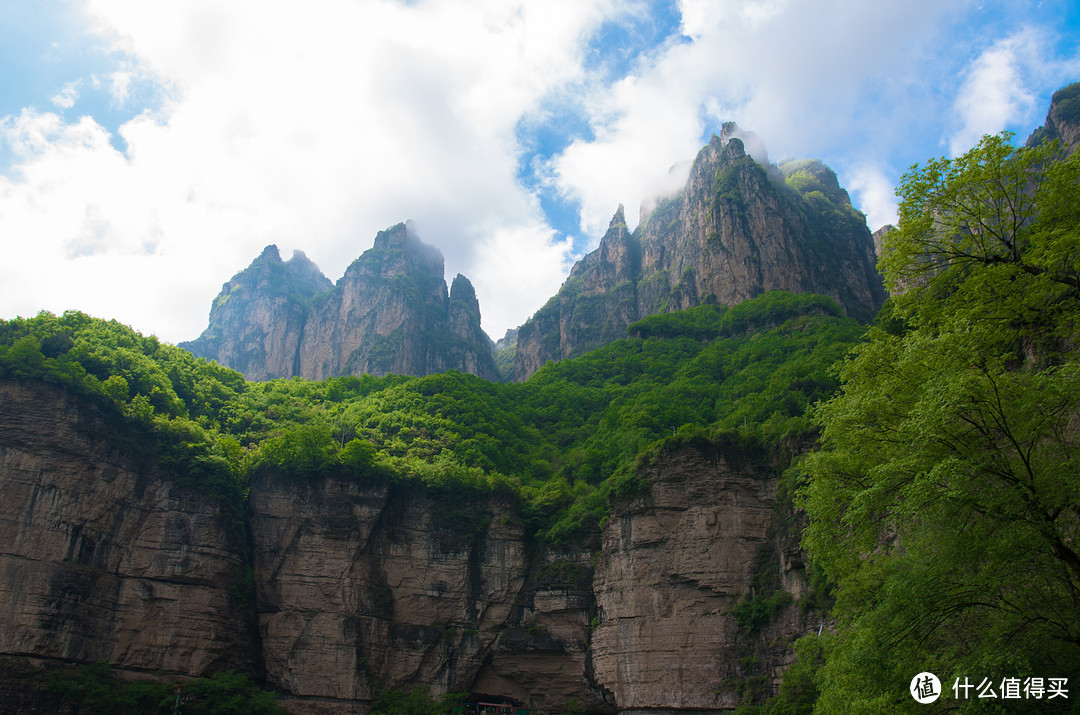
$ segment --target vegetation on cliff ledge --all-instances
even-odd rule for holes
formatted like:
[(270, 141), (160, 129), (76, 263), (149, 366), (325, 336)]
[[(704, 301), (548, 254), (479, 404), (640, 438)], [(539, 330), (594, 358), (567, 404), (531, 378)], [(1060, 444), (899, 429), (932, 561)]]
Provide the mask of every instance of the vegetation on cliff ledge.
[(500, 494), (517, 503), (528, 526), (542, 538), (558, 544), (593, 529), (607, 513), (610, 498), (638, 487), (634, 466), (669, 440), (727, 431), (779, 451), (783, 441), (811, 429), (805, 410), (837, 388), (828, 368), (858, 339), (864, 328), (846, 318), (830, 299), (777, 292), (730, 308), (706, 305), (683, 312), (649, 318), (629, 327), (629, 337), (576, 359), (549, 364), (523, 384), (492, 383), (457, 371), (423, 377), (339, 377), (317, 382), (294, 379), (247, 384), (239, 374), (120, 325), (73, 312), (0, 322), (0, 378), (52, 381), (90, 397), (117, 417), (148, 432), (148, 443), (182, 483), (218, 496), (236, 519), (251, 476), (265, 471), (305, 480), (335, 477), (418, 483), (434, 489)]

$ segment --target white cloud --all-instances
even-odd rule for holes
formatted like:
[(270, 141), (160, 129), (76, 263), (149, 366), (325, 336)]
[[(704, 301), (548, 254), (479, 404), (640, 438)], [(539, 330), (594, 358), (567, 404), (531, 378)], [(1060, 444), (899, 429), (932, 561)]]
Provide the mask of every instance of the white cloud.
[(79, 93), (78, 88), (81, 81), (73, 81), (65, 84), (62, 89), (50, 98), (50, 102), (55, 106), (61, 109), (67, 109), (72, 108), (79, 97)]
[(475, 281), (488, 329), (494, 334), (521, 323), (557, 288), (565, 274), (566, 245), (554, 241), (537, 202), (517, 181), (516, 123), (556, 87), (581, 80), (582, 37), (614, 10), (608, 0), (483, 1), (466, 5), (448, 0), (429, 0), (410, 6), (384, 0), (361, 3), (331, 0), (299, 9), (294, 3), (197, 1), (156, 6), (120, 0), (85, 0), (94, 27), (125, 59), (115, 73), (98, 78), (118, 104), (128, 99), (132, 77), (152, 79), (167, 95), (159, 111), (143, 113), (119, 128), (127, 149), (118, 153), (105, 130), (88, 117), (69, 125), (55, 115), (29, 112), (2, 120), (4, 133), (18, 158), (12, 176), (0, 183), (0, 235), (5, 238), (0, 315), (79, 308), (124, 321), (173, 341), (193, 338), (204, 328), (210, 302), (224, 281), (254, 258), (266, 243), (302, 249), (334, 279), (370, 244), (377, 231), (407, 218), (415, 218), (420, 236), (446, 253), (448, 275), (461, 271)]
[(926, 84), (927, 58), (941, 26), (968, 3), (942, 4), (932, 0), (917, 0), (902, 4), (846, 0), (791, 2), (787, 0), (679, 0), (683, 31), (693, 42), (674, 42), (658, 50), (634, 75), (608, 88), (596, 88), (592, 94), (594, 141), (577, 140), (552, 162), (562, 193), (582, 201), (582, 231), (597, 240), (616, 205), (625, 203), (630, 221), (636, 222), (638, 204), (652, 193), (648, 185), (664, 175), (665, 168), (694, 156), (700, 148), (705, 128), (731, 119), (762, 136), (773, 157), (812, 155), (841, 147), (855, 135), (864, 146), (868, 133), (889, 137), (904, 115), (890, 116), (886, 108), (902, 104), (906, 91)]
[[(620, 202), (636, 224), (638, 203), (679, 183), (709, 127), (730, 119), (761, 135), (775, 158), (861, 151), (851, 188), (872, 224), (896, 212), (885, 190), (893, 147), (909, 144), (932, 123), (964, 76), (970, 87), (1000, 87), (1008, 67), (1028, 67), (1030, 42), (1016, 40), (962, 74), (970, 53), (953, 31), (975, 0), (868, 3), (863, 0), (678, 0), (683, 34), (641, 55), (629, 77), (602, 85), (608, 64), (593, 72), (584, 68), (587, 43), (602, 23), (642, 17), (643, 0), (417, 0), (326, 0), (301, 6), (281, 0), (193, 0), (166, 4), (126, 0), (82, 0), (91, 26), (114, 49), (115, 65), (86, 78), (96, 90), (107, 90), (114, 106), (138, 110), (139, 97), (153, 95), (162, 101), (119, 127), (120, 142), (90, 116), (67, 122), (56, 113), (28, 110), (0, 119), (0, 136), (14, 162), (7, 178), (0, 177), (0, 316), (77, 308), (124, 321), (173, 341), (193, 338), (205, 327), (210, 301), (223, 283), (273, 241), (286, 254), (300, 247), (334, 279), (388, 226), (412, 217), (421, 236), (446, 254), (448, 276), (460, 271), (474, 280), (487, 328), (494, 338), (521, 322), (555, 292), (568, 266), (569, 242), (556, 240), (535, 197), (518, 180), (518, 130), (550, 110), (553, 96), (587, 112), (595, 138), (576, 140), (544, 167), (538, 180), (581, 202), (583, 235), (596, 242)], [(982, 107), (973, 88), (963, 121), (1025, 106), (1015, 93)], [(78, 81), (55, 95), (60, 110), (74, 106)], [(1030, 91), (1055, 77), (1024, 80)]]
[[(497, 341), (502, 337), (506, 328), (516, 327), (523, 322), (514, 306), (535, 304), (537, 296), (543, 296), (534, 309), (538, 309), (547, 298), (555, 292), (550, 286), (558, 287), (565, 278), (572, 264), (570, 240), (555, 241), (552, 229), (539, 225), (496, 228), (485, 231), (483, 238), (479, 238), (479, 250), (490, 257), (477, 266), (475, 273), (469, 276), (476, 286), (484, 324), (506, 326), (497, 332), (491, 332), (490, 336)], [(522, 262), (531, 267), (524, 275), (516, 267)]]
[(123, 70), (119, 70), (109, 74), (109, 90), (112, 100), (114, 106), (123, 106), (129, 98), (130, 92), (130, 85), (135, 76), (133, 72)]
[(949, 151), (952, 156), (960, 155), (975, 145), (983, 134), (996, 134), (1011, 124), (1030, 118), (1035, 109), (1035, 97), (1025, 84), (1026, 67), (1036, 64), (1041, 53), (1040, 48), (1045, 39), (1030, 30), (1024, 30), (994, 44), (979, 55), (970, 66), (955, 104), (961, 127), (949, 138)]
[(868, 228), (874, 231), (888, 224), (894, 225), (898, 224), (898, 204), (893, 182), (881, 167), (873, 165), (863, 165), (856, 168), (848, 180), (848, 188), (853, 194), (853, 203), (859, 206), (866, 215)]

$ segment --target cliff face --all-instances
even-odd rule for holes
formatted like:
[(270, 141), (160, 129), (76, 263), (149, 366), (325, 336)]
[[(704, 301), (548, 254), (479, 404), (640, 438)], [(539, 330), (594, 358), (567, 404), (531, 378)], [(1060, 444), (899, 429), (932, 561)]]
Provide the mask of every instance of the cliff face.
[[(399, 484), (263, 475), (252, 485), (247, 516), (255, 584), (256, 635), (229, 595), (245, 562), (243, 542), (224, 527), (215, 503), (178, 486), (158, 469), (153, 452), (122, 431), (123, 421), (53, 387), (0, 384), (0, 524), (0, 657), (53, 659), (83, 663), (105, 660), (120, 670), (195, 675), (231, 668), (263, 674), (294, 712), (365, 712), (376, 688), (426, 686), (433, 692), (463, 691), (552, 713), (579, 706), (596, 713), (630, 709), (717, 709), (738, 704), (730, 679), (742, 676), (751, 637), (739, 628), (733, 611), (749, 590), (757, 553), (768, 538), (777, 479), (768, 464), (734, 451), (685, 447), (664, 454), (642, 472), (649, 488), (617, 505), (601, 532), (563, 549), (534, 550), (512, 505), (495, 496), (472, 496)], [(774, 683), (790, 655), (789, 643), (808, 628), (792, 605), (765, 636), (773, 649), (760, 658)], [(801, 596), (802, 568), (798, 554), (787, 554), (776, 564), (788, 591)]]
[(310, 303), (314, 297), (331, 289), (333, 285), (302, 252), (297, 251), (289, 261), (283, 263), (276, 246), (271, 245), (246, 269), (227, 282), (211, 307), (209, 326), (198, 339), (179, 345), (196, 355), (210, 358), (241, 372), (250, 380), (263, 380), (297, 374), (300, 342)]
[(1045, 124), (1034, 132), (1027, 141), (1028, 146), (1047, 141), (1059, 140), (1069, 156), (1080, 148), (1080, 82), (1076, 82), (1059, 90), (1053, 95)]
[(637, 285), (641, 261), (639, 241), (627, 230), (623, 207), (620, 205), (597, 249), (584, 257), (573, 268), (570, 275), (557, 294), (532, 318), (519, 328), (513, 373), (516, 379), (523, 379), (537, 370), (548, 360), (560, 360), (607, 344), (625, 336), (625, 327), (638, 318)]
[(378, 233), (373, 246), (350, 266), (334, 286), (301, 254), (282, 265), (275, 247), (268, 247), (260, 258), (224, 286), (211, 311), (209, 328), (197, 340), (180, 345), (198, 355), (239, 370), (250, 380), (297, 376), (312, 379), (359, 373), (423, 375), (455, 369), (493, 379), (497, 378), (490, 341), (480, 328), (480, 312), (474, 289), (465, 277), (458, 275), (448, 296), (440, 251), (421, 242), (403, 223)]
[[(777, 479), (770, 465), (730, 449), (688, 447), (668, 454), (644, 471), (651, 487), (643, 494), (616, 506), (605, 529), (594, 581), (599, 619), (592, 641), (592, 656), (597, 679), (622, 709), (665, 709), (674, 706), (689, 709), (734, 709), (741, 698), (730, 682), (745, 676), (745, 659), (754, 654), (754, 636), (740, 628), (733, 613), (748, 591), (762, 549), (771, 537)], [(763, 658), (763, 667), (777, 683), (790, 643), (808, 631), (795, 608), (789, 607), (776, 620), (766, 638), (782, 647)], [(778, 566), (789, 591), (799, 598), (805, 580), (801, 560), (790, 559)]]
[(245, 562), (242, 548), (224, 527), (215, 502), (180, 487), (135, 445), (138, 436), (124, 435), (123, 425), (88, 403), (54, 388), (0, 381), (0, 574), (0, 654), (38, 657), (78, 663), (105, 661), (122, 670), (196, 675), (231, 668), (254, 671), (259, 656), (254, 639), (229, 592)]
[(754, 136), (730, 124), (698, 154), (683, 191), (659, 204), (641, 223), (632, 235), (627, 233), (621, 206), (597, 249), (579, 261), (557, 295), (520, 329), (514, 372), (515, 379), (524, 380), (547, 361), (570, 357), (622, 337), (628, 324), (652, 314), (689, 308), (711, 300), (730, 306), (770, 290), (820, 293), (835, 298), (853, 318), (870, 320), (886, 297), (875, 267), (874, 245), (862, 215), (855, 211), (833, 172), (819, 162), (790, 162), (778, 167), (768, 164), (763, 144)]
[(252, 528), (256, 546), (256, 579), (260, 629), (267, 656), (267, 681), (301, 698), (370, 699), (377, 688), (428, 685), (438, 692), (468, 689), (501, 626), (506, 622), (525, 579), (526, 562), (522, 528), (507, 517), (504, 504), (470, 504), (475, 521), (460, 522), (446, 506), (419, 493), (392, 491), (384, 485), (364, 485), (328, 480), (310, 486), (264, 480), (252, 490)]

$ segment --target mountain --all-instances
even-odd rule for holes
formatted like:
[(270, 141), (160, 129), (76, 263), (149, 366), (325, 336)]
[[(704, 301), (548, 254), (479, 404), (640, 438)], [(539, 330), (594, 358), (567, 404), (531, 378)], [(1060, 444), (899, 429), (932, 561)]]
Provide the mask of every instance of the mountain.
[(1080, 145), (1080, 82), (1075, 82), (1054, 93), (1045, 123), (1028, 138), (1026, 146), (1033, 146), (1045, 141), (1059, 140), (1065, 149), (1067, 155), (1073, 154)]
[(250, 380), (262, 380), (299, 374), (299, 346), (311, 303), (315, 297), (331, 290), (334, 284), (300, 251), (296, 251), (289, 261), (283, 263), (276, 245), (269, 245), (250, 265), (227, 282), (211, 306), (209, 326), (198, 339), (180, 345), (197, 356), (210, 358), (241, 372)]
[(865, 322), (873, 317), (886, 296), (876, 269), (874, 245), (863, 215), (855, 210), (833, 172), (819, 161), (788, 161), (776, 166), (769, 163), (761, 140), (729, 122), (696, 157), (684, 189), (659, 203), (631, 234), (626, 224), (623, 206), (618, 208), (597, 248), (578, 262), (557, 294), (519, 329), (513, 372), (514, 379), (524, 380), (546, 362), (575, 356), (624, 336), (627, 325), (641, 318), (713, 302), (731, 306), (770, 290), (819, 293), (836, 299), (850, 316)]
[[(176, 681), (191, 695), (213, 678), (223, 687), (239, 678), (274, 690), (293, 713), (365, 713), (381, 691), (465, 692), (474, 700), (512, 704), (535, 712), (716, 711), (767, 698), (792, 655), (791, 643), (822, 622), (821, 600), (797, 543), (801, 524), (791, 504), (790, 458), (807, 449), (805, 407), (833, 389), (827, 370), (863, 333), (829, 298), (775, 293), (729, 309), (710, 306), (649, 318), (630, 337), (546, 369), (525, 384), (492, 383), (463, 373), (248, 383), (237, 373), (111, 322), (71, 312), (0, 323), (0, 539), (0, 712), (171, 712)], [(142, 709), (130, 704), (141, 689), (159, 693)]]
[(287, 262), (282, 262), (276, 247), (269, 245), (253, 263), (226, 283), (212, 305), (208, 329), (197, 339), (180, 345), (198, 356), (213, 359), (244, 374), (249, 381), (298, 376), (313, 380), (349, 374), (388, 374), (424, 375), (454, 369), (497, 380), (491, 342), (480, 327), (480, 309), (472, 284), (459, 274), (447, 292), (443, 256), (437, 249), (422, 242), (404, 222), (377, 234), (373, 247), (352, 263), (335, 286), (299, 251)]
[[(590, 320), (609, 336), (629, 311), (666, 295), (667, 309), (631, 324), (622, 340), (543, 368), (523, 383), (494, 383), (463, 373), (247, 383), (241, 374), (118, 324), (73, 311), (0, 321), (0, 654), (0, 712), (173, 712), (174, 708), (274, 712), (274, 697), (292, 713), (366, 713), (448, 692), (539, 713), (787, 712), (887, 712), (903, 706), (910, 675), (933, 661), (940, 672), (1047, 674), (1064, 687), (1077, 660), (1076, 425), (1080, 404), (1076, 365), (1077, 185), (1080, 156), (1046, 181), (1039, 230), (1012, 267), (992, 253), (982, 267), (960, 262), (941, 290), (901, 295), (870, 334), (830, 297), (776, 291), (727, 307), (699, 292), (697, 306), (675, 311), (670, 304), (703, 289), (690, 274), (676, 284), (642, 280), (680, 222), (630, 233), (618, 211), (600, 249), (584, 259), (567, 280), (568, 337)], [(383, 233), (334, 288), (301, 254), (284, 263), (273, 246), (228, 285), (215, 309), (218, 322), (238, 321), (268, 349), (294, 329), (297, 365), (311, 325), (368, 327), (360, 298), (394, 324), (456, 336), (479, 329), (475, 296), (464, 278), (441, 290), (442, 258), (400, 226)], [(749, 136), (720, 139), (718, 153), (750, 152), (760, 172), (735, 157), (734, 185), (765, 175), (780, 211), (843, 210), (845, 195), (816, 161), (769, 165)], [(1059, 137), (1069, 135), (1067, 92), (1048, 118)], [(757, 250), (761, 275), (784, 275), (765, 249)], [(913, 299), (945, 302), (902, 320)], [(717, 230), (725, 250), (738, 251), (740, 233)], [(275, 337), (270, 313), (298, 313)], [(510, 331), (498, 348), (508, 358), (521, 336)], [(851, 433), (870, 430), (881, 437), (852, 443)]]

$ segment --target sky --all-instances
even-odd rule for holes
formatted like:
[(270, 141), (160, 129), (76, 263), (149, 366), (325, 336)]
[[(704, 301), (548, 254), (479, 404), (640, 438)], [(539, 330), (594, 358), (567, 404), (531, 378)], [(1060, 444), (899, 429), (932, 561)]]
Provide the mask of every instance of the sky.
[(834, 169), (873, 230), (896, 219), (896, 182), (913, 163), (966, 152), (982, 135), (1011, 129), (1021, 141), (1043, 122), (1053, 91), (1080, 78), (1080, 5), (1073, 0), (903, 0), (315, 0), (304, 4), (274, 0), (173, 0), (40, 0), (34, 3), (0, 1), (0, 319), (73, 309), (124, 323), (173, 343), (194, 338), (206, 328), (210, 304), (225, 283), (273, 242), (286, 258), (301, 249), (334, 281), (373, 241), (376, 232), (411, 218), (421, 239), (444, 252), (448, 279), (463, 272), (476, 286), (484, 328), (494, 339), (525, 321), (555, 293), (575, 260), (595, 247), (620, 203), (633, 229), (641, 206), (681, 186), (689, 162), (727, 120), (761, 136), (772, 160), (818, 157)]

